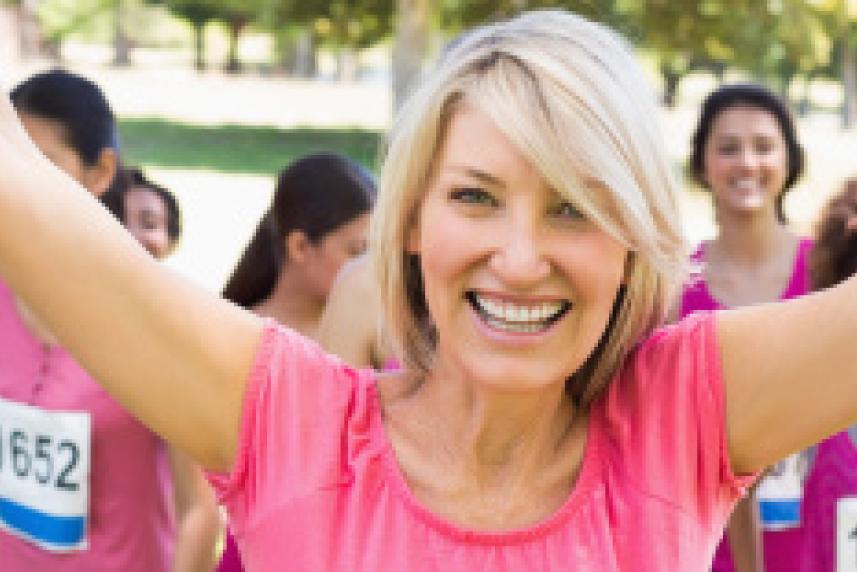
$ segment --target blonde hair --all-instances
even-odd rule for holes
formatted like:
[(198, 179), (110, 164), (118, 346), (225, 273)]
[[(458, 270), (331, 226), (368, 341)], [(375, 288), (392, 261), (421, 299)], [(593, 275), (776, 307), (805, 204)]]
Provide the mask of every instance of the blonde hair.
[(625, 43), (607, 28), (562, 11), (536, 11), (496, 24), (476, 29), (460, 39), (404, 107), (391, 130), (371, 232), (371, 247), (389, 334), (405, 366), (427, 371), (432, 367), (435, 336), (424, 297), (418, 259), (405, 251), (405, 241), (413, 225), (450, 117), (462, 100), (488, 114), (497, 126), (559, 194), (577, 206), (597, 226), (630, 249), (625, 283), (616, 301), (612, 317), (595, 351), (569, 381), (568, 390), (580, 403), (589, 403), (609, 381), (634, 345), (663, 320), (684, 277), (687, 249), (680, 229), (675, 182), (657, 124), (655, 99)]

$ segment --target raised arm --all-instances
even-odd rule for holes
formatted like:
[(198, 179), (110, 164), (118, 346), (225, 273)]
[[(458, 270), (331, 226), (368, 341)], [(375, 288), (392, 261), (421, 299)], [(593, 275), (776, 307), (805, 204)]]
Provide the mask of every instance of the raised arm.
[(52, 333), (123, 406), (168, 440), (188, 451), (198, 462), (211, 469), (228, 469), (236, 447), (243, 387), (263, 328), (259, 319), (215, 297), (156, 263), (87, 192), (43, 157), (24, 132), (5, 94), (0, 97), (0, 106), (0, 274)]
[(727, 428), (731, 459), (736, 471), (747, 472), (761, 469), (780, 459), (854, 423), (857, 416), (857, 279), (852, 278), (834, 288), (795, 300), (725, 312), (717, 317), (725, 384)]

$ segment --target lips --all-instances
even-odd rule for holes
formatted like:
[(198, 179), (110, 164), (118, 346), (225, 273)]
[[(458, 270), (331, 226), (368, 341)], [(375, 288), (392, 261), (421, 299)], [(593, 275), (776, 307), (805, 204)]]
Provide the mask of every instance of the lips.
[(472, 291), (467, 291), (465, 297), (482, 320), (495, 329), (515, 333), (536, 333), (546, 330), (565, 315), (571, 307), (571, 303), (563, 299), (526, 302), (506, 300), (488, 296)]

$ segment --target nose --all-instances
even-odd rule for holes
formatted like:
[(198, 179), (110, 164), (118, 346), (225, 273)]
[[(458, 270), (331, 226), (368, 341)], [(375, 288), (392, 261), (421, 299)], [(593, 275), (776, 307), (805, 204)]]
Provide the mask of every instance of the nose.
[(541, 227), (542, 223), (537, 217), (525, 216), (518, 216), (504, 228), (499, 245), (491, 257), (491, 267), (496, 274), (507, 286), (515, 288), (526, 288), (536, 284), (548, 277), (551, 271), (551, 264), (545, 252), (545, 241)]
[(738, 158), (741, 166), (748, 169), (753, 169), (757, 167), (759, 163), (759, 159), (757, 154), (751, 146), (747, 145), (742, 148)]
[(145, 232), (138, 235), (137, 237), (142, 246), (155, 258), (158, 259), (162, 258), (166, 253), (169, 242), (162, 234), (157, 232)]

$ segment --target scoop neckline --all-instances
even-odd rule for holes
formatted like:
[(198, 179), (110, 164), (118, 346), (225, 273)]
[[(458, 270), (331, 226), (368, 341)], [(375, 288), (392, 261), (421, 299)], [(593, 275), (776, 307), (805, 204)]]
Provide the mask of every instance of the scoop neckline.
[[(797, 244), (792, 260), (792, 271), (786, 284), (779, 295), (778, 302), (793, 297), (792, 292), (797, 289), (796, 285), (801, 281), (801, 274), (806, 272), (805, 265), (801, 263), (806, 250), (811, 243), (808, 239), (802, 237), (798, 237)], [(702, 280), (700, 280), (702, 290), (707, 297), (715, 303), (716, 309), (721, 310), (726, 310), (731, 308), (721, 302), (721, 300), (714, 296), (709, 287), (707, 277), (703, 268), (701, 274)], [(698, 262), (704, 266), (707, 247), (711, 241), (703, 241), (699, 243), (698, 252)]]
[(370, 372), (367, 385), (371, 410), (370, 421), (371, 439), (379, 445), (381, 460), (386, 479), (392, 490), (416, 518), (437, 531), (456, 540), (485, 545), (509, 545), (531, 541), (546, 536), (567, 522), (588, 498), (597, 485), (602, 467), (596, 418), (595, 403), (591, 407), (587, 421), (586, 440), (578, 476), (565, 501), (553, 514), (540, 522), (527, 527), (498, 531), (488, 531), (463, 527), (441, 517), (424, 505), (412, 492), (398, 463), (393, 446), (384, 426), (380, 398), (378, 393), (376, 372)]

